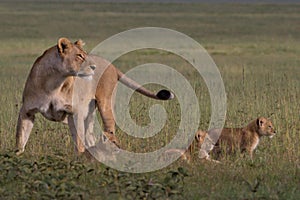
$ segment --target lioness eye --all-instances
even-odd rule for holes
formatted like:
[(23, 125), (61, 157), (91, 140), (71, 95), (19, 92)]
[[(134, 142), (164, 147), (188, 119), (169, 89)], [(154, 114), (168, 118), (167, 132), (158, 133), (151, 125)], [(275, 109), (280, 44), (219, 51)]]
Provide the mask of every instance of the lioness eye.
[(81, 59), (82, 60), (84, 60), (84, 56), (81, 54), (77, 54), (77, 57)]

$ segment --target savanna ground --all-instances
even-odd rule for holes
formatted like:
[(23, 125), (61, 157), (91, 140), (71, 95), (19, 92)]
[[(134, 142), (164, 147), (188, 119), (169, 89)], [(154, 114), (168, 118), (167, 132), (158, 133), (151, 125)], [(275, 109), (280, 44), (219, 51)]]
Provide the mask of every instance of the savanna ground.
[[(19, 3), (9, 2), (0, 2), (0, 20), (1, 24), (0, 41), (0, 74), (1, 78), (0, 91), (0, 136), (0, 199), (168, 199), (300, 199), (300, 151), (299, 147), (300, 115), (300, 69), (300, 5), (242, 4), (147, 4), (73, 3)], [(73, 144), (67, 126), (47, 121), (38, 116), (24, 155), (18, 157), (14, 155), (15, 131), (18, 111), (21, 105), (21, 95), (27, 75), (35, 59), (47, 48), (56, 44), (57, 39), (62, 36), (75, 40), (81, 37), (86, 43), (85, 49), (89, 51), (100, 42), (114, 34), (132, 28), (150, 26), (169, 28), (185, 33), (196, 40), (206, 48), (218, 66), (225, 85), (227, 96), (227, 113), (225, 127), (240, 127), (259, 116), (271, 117), (277, 130), (277, 134), (273, 139), (263, 138), (255, 153), (253, 161), (238, 155), (225, 156), (218, 165), (199, 161), (196, 151), (190, 164), (179, 161), (164, 169), (150, 173), (138, 174), (125, 173), (110, 169), (99, 163), (90, 163), (83, 158), (74, 155)], [(176, 69), (189, 80), (197, 95), (201, 112), (200, 129), (207, 129), (210, 117), (210, 103), (209, 94), (202, 78), (187, 62), (172, 54), (151, 49), (130, 53), (119, 58), (114, 64), (124, 72), (140, 64), (153, 62), (165, 64)], [(160, 133), (149, 139), (136, 139), (117, 129), (117, 135), (121, 141), (122, 147), (132, 151), (145, 152), (159, 148), (169, 142), (176, 133), (180, 119), (180, 108), (176, 100), (162, 103), (167, 110), (169, 119)], [(148, 111), (151, 105), (158, 103), (135, 93), (131, 100), (131, 117), (140, 125), (146, 125), (149, 121)], [(156, 85), (148, 85), (152, 89), (161, 88)]]

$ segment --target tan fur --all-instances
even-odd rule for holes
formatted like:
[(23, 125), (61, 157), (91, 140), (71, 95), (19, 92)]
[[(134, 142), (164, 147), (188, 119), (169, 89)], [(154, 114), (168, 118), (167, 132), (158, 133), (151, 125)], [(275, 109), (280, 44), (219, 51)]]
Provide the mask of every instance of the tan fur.
[(167, 150), (162, 154), (164, 159), (160, 158), (161, 159), (158, 161), (163, 161), (167, 160), (169, 156), (175, 155), (177, 155), (175, 156), (180, 155), (180, 159), (183, 160), (184, 160), (188, 163), (190, 163), (191, 159), (191, 154), (189, 150), (183, 149), (177, 149), (173, 148), (175, 149), (169, 149)]
[[(23, 152), (33, 125), (36, 113), (39, 112), (47, 119), (53, 121), (63, 121), (67, 115), (73, 113), (72, 106), (72, 96), (74, 77), (80, 74), (83, 76), (89, 76), (93, 75), (93, 66), (88, 66), (82, 65), (87, 55), (82, 49), (79, 41), (72, 44), (67, 38), (60, 38), (57, 45), (46, 50), (43, 55), (36, 60), (27, 79), (23, 93), (22, 106), (19, 115), (16, 136), (16, 142), (17, 154), (21, 154)], [(76, 137), (78, 147), (80, 145)]]
[(199, 130), (198, 130), (195, 135), (195, 139), (197, 146), (198, 149), (200, 149), (202, 144), (203, 144), (205, 137), (207, 133), (205, 131)]
[[(48, 120), (60, 122), (67, 120), (71, 133), (76, 145), (77, 152), (81, 153), (85, 151), (85, 147), (94, 145), (93, 130), (94, 119), (96, 103), (101, 115), (104, 126), (104, 135), (116, 145), (120, 144), (115, 136), (115, 122), (113, 118), (112, 108), (113, 92), (116, 85), (119, 80), (126, 85), (149, 97), (157, 99), (165, 100), (173, 98), (173, 94), (165, 90), (161, 91), (157, 94), (152, 93), (132, 80), (128, 78), (112, 65), (100, 57), (88, 55), (82, 48), (83, 42), (80, 40), (73, 44), (67, 38), (60, 38), (56, 46), (54, 46), (45, 51), (43, 55), (36, 60), (27, 79), (23, 93), (22, 108), (20, 109), (16, 134), (16, 149), (17, 154), (21, 154), (24, 150), (34, 123), (35, 114), (39, 112)], [(101, 74), (101, 79), (98, 81), (99, 77), (92, 76), (94, 73), (93, 69)], [(92, 89), (97, 84), (96, 93)], [(94, 85), (94, 80), (98, 82)], [(90, 81), (84, 79), (89, 79)]]
[[(214, 148), (213, 149), (213, 153), (219, 155), (224, 147), (227, 153), (231, 154), (230, 153), (238, 151), (243, 152), (247, 151), (251, 158), (253, 158), (253, 152), (256, 148), (259, 143), (261, 137), (264, 136), (273, 137), (276, 132), (272, 123), (271, 120), (264, 117), (260, 117), (250, 122), (246, 127), (240, 128), (223, 128), (221, 134)], [(206, 133), (206, 136), (210, 137), (210, 135), (214, 134), (215, 130), (211, 130)], [(199, 143), (200, 148), (202, 144)]]
[(191, 160), (191, 155), (193, 151), (194, 146), (196, 146), (197, 149), (200, 149), (202, 144), (203, 144), (206, 134), (206, 132), (199, 130), (195, 133), (195, 137), (193, 142), (192, 143), (186, 151), (182, 153), (181, 159), (183, 160), (187, 160), (189, 163)]
[(188, 148), (189, 149), (170, 149), (165, 152), (165, 154), (173, 154), (171, 153), (178, 154), (179, 152), (180, 156), (181, 154), (180, 159), (187, 161), (189, 164), (192, 158), (191, 154), (192, 154), (195, 145), (197, 149), (200, 149), (201, 145), (203, 142), (206, 135), (206, 132), (200, 130), (196, 132), (194, 139), (192, 143)]

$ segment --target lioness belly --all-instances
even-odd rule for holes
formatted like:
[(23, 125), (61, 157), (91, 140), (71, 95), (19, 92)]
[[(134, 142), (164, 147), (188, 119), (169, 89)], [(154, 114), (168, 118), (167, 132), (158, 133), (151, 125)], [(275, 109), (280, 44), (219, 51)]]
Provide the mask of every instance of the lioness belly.
[(59, 122), (64, 121), (67, 115), (72, 113), (71, 109), (71, 105), (64, 105), (60, 106), (58, 105), (54, 102), (50, 102), (47, 109), (41, 110), (41, 114), (47, 119), (51, 121)]

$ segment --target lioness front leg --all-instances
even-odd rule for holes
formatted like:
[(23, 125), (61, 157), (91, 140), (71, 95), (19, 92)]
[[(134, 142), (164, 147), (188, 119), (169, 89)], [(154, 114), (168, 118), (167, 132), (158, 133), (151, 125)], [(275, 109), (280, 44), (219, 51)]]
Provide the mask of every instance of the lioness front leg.
[(78, 154), (83, 153), (85, 150), (85, 146), (83, 142), (85, 137), (84, 134), (84, 124), (83, 119), (79, 119), (78, 115), (69, 115), (68, 118), (68, 123), (71, 134), (75, 144), (75, 149)]
[(91, 103), (89, 105), (89, 110), (86, 119), (84, 121), (85, 131), (85, 142), (86, 148), (88, 148), (95, 145), (96, 139), (95, 135), (94, 134), (94, 120), (96, 113), (95, 101), (91, 101)]
[(25, 146), (27, 142), (31, 132), (34, 122), (35, 117), (34, 112), (25, 112), (23, 108), (21, 108), (18, 119), (16, 135), (16, 154), (19, 155), (23, 153), (25, 149)]

